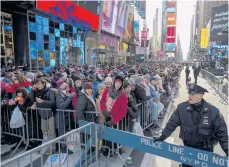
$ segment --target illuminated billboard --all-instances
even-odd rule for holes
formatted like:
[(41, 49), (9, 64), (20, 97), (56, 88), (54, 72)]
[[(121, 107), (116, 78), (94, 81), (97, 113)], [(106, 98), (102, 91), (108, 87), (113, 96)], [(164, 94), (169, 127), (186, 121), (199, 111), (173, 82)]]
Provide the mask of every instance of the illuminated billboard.
[(103, 30), (110, 33), (115, 34), (116, 27), (116, 23), (118, 14), (118, 2), (117, 0), (115, 1), (105, 1), (103, 2), (102, 19), (102, 30)]
[(166, 1), (166, 7), (176, 7), (176, 1)]
[(173, 27), (167, 27), (167, 31), (166, 42), (169, 43), (174, 43), (175, 42), (176, 34), (176, 27), (175, 26)]
[(209, 29), (205, 28), (202, 28), (201, 31), (201, 38), (200, 47), (203, 48), (207, 48), (208, 46), (208, 41), (209, 33)]
[(36, 8), (40, 10), (52, 14), (50, 15), (54, 15), (54, 14), (61, 18), (61, 19), (66, 20), (69, 22), (75, 23), (75, 25), (78, 25), (78, 23), (82, 24), (86, 26), (90, 26), (92, 29), (97, 30), (98, 30), (99, 22), (99, 17), (98, 15), (91, 12), (84, 8), (79, 6), (79, 5), (72, 1), (45, 1), (37, 0), (36, 3)]
[(175, 43), (166, 43), (167, 51), (175, 51), (176, 47)]
[(167, 25), (174, 26), (176, 25), (176, 14), (174, 13), (167, 13)]

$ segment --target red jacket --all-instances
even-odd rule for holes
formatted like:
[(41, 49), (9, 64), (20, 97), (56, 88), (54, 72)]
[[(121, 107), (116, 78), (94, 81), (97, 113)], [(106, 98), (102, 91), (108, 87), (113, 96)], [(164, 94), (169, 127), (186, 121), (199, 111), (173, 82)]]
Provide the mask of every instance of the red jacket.
[[(125, 117), (127, 113), (127, 105), (128, 103), (126, 94), (123, 90), (123, 92), (121, 96), (117, 98), (112, 107), (110, 112), (112, 117), (112, 121), (113, 123), (117, 123)], [(106, 104), (107, 96), (109, 96), (108, 91), (109, 93), (109, 89), (106, 89), (102, 96), (102, 98), (100, 102), (101, 111), (104, 112), (102, 111), (107, 111)]]
[(14, 84), (13, 84), (6, 86), (5, 90), (6, 88), (6, 92), (10, 93), (14, 93), (15, 95), (17, 88), (22, 87), (27, 87), (32, 86), (32, 83), (28, 81), (23, 81), (25, 82)]

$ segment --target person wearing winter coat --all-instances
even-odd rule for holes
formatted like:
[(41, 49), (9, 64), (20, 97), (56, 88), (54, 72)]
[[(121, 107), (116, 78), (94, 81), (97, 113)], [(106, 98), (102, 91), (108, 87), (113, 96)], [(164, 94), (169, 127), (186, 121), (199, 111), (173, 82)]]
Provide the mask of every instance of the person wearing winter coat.
[[(70, 124), (68, 124), (72, 122), (72, 120), (70, 120), (74, 117), (71, 115), (72, 113), (69, 115), (70, 114), (66, 112), (62, 112), (66, 109), (68, 110), (72, 110), (72, 104), (71, 104), (73, 96), (75, 95), (75, 92), (74, 92), (70, 94), (69, 91), (69, 85), (61, 80), (59, 80), (58, 82), (57, 80), (58, 90), (56, 93), (56, 107), (57, 111), (55, 115), (56, 125), (57, 130), (58, 128), (58, 135), (60, 136), (66, 133), (67, 130), (71, 129)], [(58, 111), (58, 109), (60, 109), (63, 111)]]
[[(47, 138), (49, 140), (56, 138), (55, 127), (55, 121), (54, 117), (56, 109), (55, 111), (56, 104), (55, 106), (55, 95), (54, 91), (50, 88), (46, 87), (46, 82), (43, 78), (39, 78), (34, 81), (33, 89), (30, 95), (30, 99), (32, 103), (33, 104), (31, 108), (32, 110), (36, 110), (38, 107), (38, 114), (40, 115), (41, 119), (41, 128), (43, 136), (43, 138)], [(52, 149), (54, 152), (56, 149), (55, 144), (53, 144)], [(34, 124), (35, 125), (34, 121), (32, 124)]]
[[(73, 83), (74, 81), (74, 86), (72, 87), (70, 92), (72, 93), (75, 92), (75, 94), (72, 99), (72, 106), (74, 110), (76, 110), (77, 102), (79, 93), (81, 92), (82, 88), (82, 82), (81, 78), (78, 74), (74, 74), (72, 77)], [(76, 115), (74, 112), (73, 115), (74, 120), (76, 120)]]
[(84, 120), (90, 122), (96, 122), (97, 124), (97, 115), (95, 114), (88, 113), (87, 115), (86, 111), (94, 112), (93, 111), (96, 113), (97, 111), (97, 109), (95, 101), (93, 98), (93, 86), (91, 82), (85, 82), (83, 86), (83, 88), (80, 93), (79, 91), (77, 102), (76, 109), (76, 119), (78, 124), (79, 122), (79, 120)]
[(136, 104), (137, 104), (137, 102), (136, 97), (134, 92), (136, 88), (136, 83), (134, 79), (132, 78), (129, 79), (129, 80), (131, 88), (131, 90), (130, 94), (133, 98)]
[(135, 101), (131, 95), (130, 93), (131, 91), (131, 84), (129, 80), (130, 79), (125, 79), (123, 85), (123, 87), (127, 95), (128, 99), (127, 115), (130, 117), (129, 122), (130, 128), (129, 126), (129, 131), (132, 132), (133, 130), (134, 123), (137, 122), (140, 114), (140, 112), (138, 108), (135, 106), (137, 105)]
[(149, 94), (147, 97), (146, 92), (146, 86), (144, 78), (142, 76), (138, 76), (135, 81), (136, 83), (136, 87), (134, 91), (135, 92), (135, 96), (138, 104), (139, 103), (144, 102), (152, 98), (151, 97)]
[(102, 113), (101, 113), (100, 100), (101, 102), (102, 96), (103, 94), (106, 89), (106, 87), (104, 83), (102, 83), (97, 86), (98, 94), (96, 98), (96, 104), (98, 112), (100, 112), (101, 114), (99, 114), (99, 124), (104, 124), (104, 119), (105, 119)]
[(126, 115), (127, 111), (127, 102), (128, 104), (127, 96), (124, 90), (123, 89), (123, 81), (124, 81), (123, 77), (119, 76), (116, 76), (114, 80), (113, 87), (106, 89), (102, 96), (102, 98), (100, 104), (101, 110), (104, 115), (105, 116), (107, 121), (106, 121), (109, 126), (117, 123), (123, 119)]
[(188, 84), (189, 76), (190, 72), (189, 67), (188, 65), (185, 70), (186, 78), (186, 84)]

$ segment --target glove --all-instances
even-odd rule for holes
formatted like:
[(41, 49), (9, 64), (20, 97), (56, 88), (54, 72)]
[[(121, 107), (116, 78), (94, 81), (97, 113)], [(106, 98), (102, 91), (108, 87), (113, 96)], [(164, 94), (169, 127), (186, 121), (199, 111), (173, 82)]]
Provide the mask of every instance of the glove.
[(152, 138), (154, 139), (153, 142), (155, 143), (156, 142), (160, 142), (164, 140), (160, 137), (154, 137), (156, 138)]

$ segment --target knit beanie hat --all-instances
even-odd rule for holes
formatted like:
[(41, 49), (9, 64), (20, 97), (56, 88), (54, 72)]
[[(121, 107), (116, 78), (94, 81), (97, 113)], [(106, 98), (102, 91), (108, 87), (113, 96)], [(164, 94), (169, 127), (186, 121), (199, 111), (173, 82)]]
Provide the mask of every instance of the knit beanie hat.
[(135, 80), (136, 84), (140, 84), (140, 82), (144, 81), (144, 80), (143, 76), (138, 76)]
[(69, 88), (68, 83), (65, 82), (60, 79), (60, 81), (59, 79), (56, 83), (59, 90), (66, 90), (66, 92)]
[(99, 83), (97, 86), (97, 90), (102, 87), (105, 89), (106, 87), (104, 83)]
[(123, 84), (124, 78), (123, 77), (118, 75), (118, 76), (115, 77), (114, 82), (114, 84), (116, 80), (120, 80)]
[(125, 88), (129, 86), (130, 84), (131, 86), (129, 79), (126, 78), (123, 83), (123, 87)]
[(136, 72), (135, 69), (130, 69), (128, 72), (129, 75), (135, 75)]
[(92, 89), (93, 91), (93, 86), (91, 82), (85, 82), (83, 86), (85, 90), (86, 89)]
[(111, 77), (106, 77), (104, 83), (112, 83), (113, 82)]
[(136, 85), (136, 83), (133, 78), (130, 78), (129, 81), (131, 85)]
[(149, 74), (147, 74), (143, 76), (145, 80), (146, 79), (150, 81), (151, 78)]

